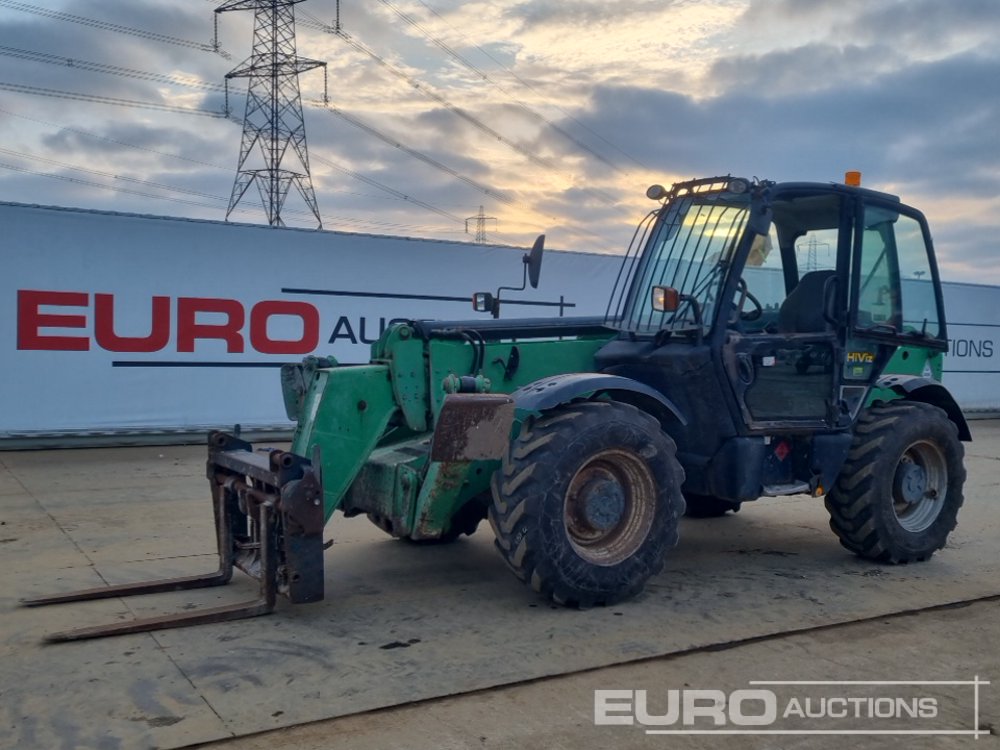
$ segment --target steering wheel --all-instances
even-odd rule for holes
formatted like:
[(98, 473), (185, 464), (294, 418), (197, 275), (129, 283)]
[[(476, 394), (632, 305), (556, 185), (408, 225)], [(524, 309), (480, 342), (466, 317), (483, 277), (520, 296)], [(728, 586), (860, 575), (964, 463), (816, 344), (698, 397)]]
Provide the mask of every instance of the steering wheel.
[[(737, 304), (739, 319), (743, 321), (754, 321), (760, 318), (763, 313), (763, 307), (759, 300), (749, 290), (745, 279), (740, 278), (737, 285), (737, 289), (740, 294), (739, 300)], [(749, 311), (744, 312), (743, 308), (748, 299), (752, 304), (754, 308)]]

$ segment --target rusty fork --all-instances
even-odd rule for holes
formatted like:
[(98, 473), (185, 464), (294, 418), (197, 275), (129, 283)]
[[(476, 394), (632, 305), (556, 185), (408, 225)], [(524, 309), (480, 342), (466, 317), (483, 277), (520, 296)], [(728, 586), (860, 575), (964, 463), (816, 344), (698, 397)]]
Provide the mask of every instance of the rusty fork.
[(276, 449), (265, 454), (252, 452), (252, 445), (226, 433), (214, 432), (209, 435), (208, 476), (212, 490), (219, 563), (214, 573), (94, 588), (23, 600), (21, 605), (29, 607), (211, 587), (229, 583), (235, 566), (259, 582), (259, 594), (255, 600), (201, 610), (63, 631), (47, 635), (46, 642), (64, 642), (248, 618), (273, 612), (278, 592), (297, 603), (323, 599), (322, 529), (323, 525), (322, 490), (319, 474), (305, 459)]

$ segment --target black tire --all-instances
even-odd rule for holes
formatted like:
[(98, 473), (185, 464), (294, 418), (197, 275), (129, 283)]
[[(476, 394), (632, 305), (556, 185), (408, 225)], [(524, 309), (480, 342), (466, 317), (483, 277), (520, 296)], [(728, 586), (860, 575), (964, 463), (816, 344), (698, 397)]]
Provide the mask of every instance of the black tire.
[(721, 517), (730, 512), (735, 513), (740, 511), (741, 502), (734, 502), (713, 496), (684, 493), (686, 504), (686, 515), (691, 518), (714, 518)]
[(586, 607), (613, 603), (639, 594), (647, 579), (661, 570), (666, 552), (677, 544), (679, 518), (685, 510), (680, 488), (684, 477), (672, 439), (663, 433), (657, 420), (629, 404), (602, 401), (572, 403), (525, 422), (493, 479), (493, 501), (489, 516), (500, 553), (517, 577), (560, 605)]
[(851, 450), (834, 488), (826, 497), (825, 503), (831, 517), (830, 525), (845, 548), (862, 557), (891, 564), (923, 561), (945, 545), (948, 535), (956, 526), (958, 512), (963, 502), (963, 487), (966, 475), (963, 463), (964, 452), (956, 426), (943, 410), (925, 403), (904, 401), (873, 405), (858, 420)]

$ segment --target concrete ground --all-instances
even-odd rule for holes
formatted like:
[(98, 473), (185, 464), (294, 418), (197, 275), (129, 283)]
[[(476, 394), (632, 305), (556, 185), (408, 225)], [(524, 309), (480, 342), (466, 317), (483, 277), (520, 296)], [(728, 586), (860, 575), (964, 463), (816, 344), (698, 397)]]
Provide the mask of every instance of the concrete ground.
[[(328, 750), (409, 750), (413, 748), (507, 750), (542, 748), (549, 750), (649, 750), (665, 746), (691, 748), (795, 748), (842, 747), (846, 741), (857, 747), (896, 747), (920, 750), (950, 747), (1000, 748), (1000, 648), (1000, 601), (994, 599), (965, 606), (882, 618), (794, 635), (779, 635), (719, 649), (709, 648), (644, 661), (366, 713), (202, 746), (214, 750)], [(974, 715), (974, 686), (928, 686), (900, 690), (900, 695), (939, 698), (937, 716), (920, 727), (915, 722), (845, 721), (847, 729), (934, 729), (942, 727), (981, 731), (980, 735), (883, 735), (859, 737), (799, 735), (648, 736), (641, 725), (594, 726), (595, 689), (645, 690), (663, 707), (667, 688), (689, 686), (730, 691), (746, 687), (749, 680), (772, 679), (821, 680), (924, 680), (947, 675), (973, 681), (976, 675), (983, 680), (992, 675), (995, 684), (980, 687), (979, 716)], [(831, 696), (836, 688), (785, 688), (783, 697), (790, 701), (795, 695)], [(840, 696), (875, 695), (862, 688), (842, 687)], [(799, 727), (789, 718), (774, 727), (793, 729)], [(820, 725), (840, 730), (836, 721)]]
[[(748, 681), (997, 681), (998, 670), (1000, 562), (997, 462), (1000, 458), (1000, 422), (977, 422), (967, 456), (966, 504), (948, 546), (927, 563), (889, 569), (847, 555), (829, 531), (822, 503), (804, 496), (759, 501), (724, 519), (682, 522), (681, 544), (641, 598), (619, 606), (580, 612), (551, 607), (513, 579), (495, 554), (488, 528), (450, 547), (420, 547), (389, 540), (363, 519), (335, 518), (326, 531), (337, 543), (326, 553), (327, 599), (316, 605), (284, 606), (267, 618), (54, 646), (39, 645), (42, 632), (231, 602), (254, 594), (246, 578), (224, 588), (33, 609), (17, 607), (18, 597), (158, 576), (211, 570), (213, 537), (201, 447), (173, 447), (0, 453), (0, 748), (183, 747), (201, 743), (228, 748), (654, 747), (665, 742), (696, 747), (721, 742), (750, 747), (833, 746), (846, 740), (837, 735), (669, 736), (645, 733), (641, 724), (594, 727), (595, 689), (644, 690), (650, 717), (669, 708), (672, 690), (771, 690), (782, 711), (810, 699), (810, 712), (823, 705), (862, 707), (863, 698), (881, 698), (896, 714), (875, 718), (782, 716), (769, 731), (977, 732), (981, 735), (864, 735), (850, 741), (861, 746), (996, 743), (1000, 716), (997, 685), (936, 685), (857, 686), (749, 686)], [(702, 717), (689, 730), (741, 729), (730, 720), (721, 728)], [(897, 716), (923, 699), (921, 716)]]

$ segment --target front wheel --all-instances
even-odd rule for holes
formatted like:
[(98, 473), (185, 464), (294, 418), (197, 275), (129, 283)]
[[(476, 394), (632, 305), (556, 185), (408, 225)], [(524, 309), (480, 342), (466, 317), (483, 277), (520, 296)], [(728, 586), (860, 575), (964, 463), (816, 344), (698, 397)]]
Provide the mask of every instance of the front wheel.
[(679, 518), (685, 510), (680, 487), (685, 475), (675, 456), (675, 445), (653, 417), (628, 404), (599, 401), (574, 403), (525, 422), (494, 477), (490, 521), (496, 535), (496, 545), (513, 573), (536, 590), (561, 604), (585, 607), (616, 602), (638, 594), (649, 577), (661, 570), (667, 550), (676, 545)]
[(830, 525), (845, 548), (865, 558), (888, 563), (903, 563), (925, 560), (944, 545), (957, 522), (957, 514), (963, 502), (963, 487), (966, 474), (963, 463), (964, 450), (956, 427), (943, 410), (923, 402), (894, 401), (870, 407), (858, 421), (853, 444), (839, 478), (824, 502), (831, 516)]

